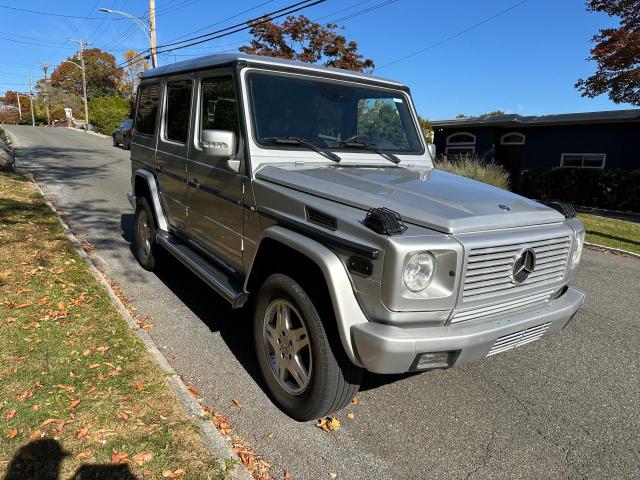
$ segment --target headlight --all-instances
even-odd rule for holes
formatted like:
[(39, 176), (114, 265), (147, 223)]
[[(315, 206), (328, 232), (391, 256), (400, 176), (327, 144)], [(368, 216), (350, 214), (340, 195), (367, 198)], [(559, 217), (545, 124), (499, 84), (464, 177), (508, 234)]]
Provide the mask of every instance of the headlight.
[(435, 270), (435, 260), (432, 254), (428, 252), (416, 252), (409, 255), (408, 259), (404, 267), (402, 275), (405, 286), (412, 292), (419, 292), (427, 288), (433, 278)]
[(582, 232), (575, 232), (575, 242), (571, 260), (571, 269), (575, 269), (578, 266), (583, 248), (584, 242), (584, 236), (585, 234), (583, 230)]

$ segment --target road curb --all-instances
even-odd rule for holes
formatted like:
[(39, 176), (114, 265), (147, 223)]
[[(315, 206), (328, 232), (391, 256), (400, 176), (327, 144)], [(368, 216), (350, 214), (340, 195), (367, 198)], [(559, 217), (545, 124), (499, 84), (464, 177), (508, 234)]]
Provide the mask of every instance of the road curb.
[(636, 254), (636, 253), (625, 250), (593, 243), (584, 242), (584, 246), (592, 250), (601, 251), (611, 253), (620, 254), (625, 256), (629, 256), (640, 260), (640, 254)]
[(147, 332), (137, 324), (128, 311), (92, 258), (84, 249), (80, 241), (73, 233), (39, 185), (31, 173), (21, 173), (31, 180), (43, 198), (47, 206), (56, 216), (72, 246), (85, 262), (93, 276), (106, 290), (121, 317), (140, 340), (151, 357), (165, 375), (169, 386), (177, 398), (187, 417), (198, 427), (205, 445), (216, 458), (227, 477), (233, 480), (252, 480), (253, 476), (234, 452), (230, 443), (224, 435), (216, 429), (208, 415), (180, 377), (170, 365)]

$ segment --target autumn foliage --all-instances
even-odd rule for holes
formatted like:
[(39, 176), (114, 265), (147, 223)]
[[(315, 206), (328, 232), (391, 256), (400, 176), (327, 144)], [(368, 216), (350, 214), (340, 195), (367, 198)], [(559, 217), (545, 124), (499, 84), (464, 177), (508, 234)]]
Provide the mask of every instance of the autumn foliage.
[(597, 62), (597, 69), (595, 73), (586, 79), (581, 79), (575, 84), (583, 96), (594, 97), (607, 92), (610, 99), (617, 103), (631, 103), (635, 105), (640, 105), (640, 0), (588, 0), (586, 8), (590, 11), (603, 13), (620, 18), (619, 28), (608, 28), (602, 29), (591, 39), (595, 45), (591, 51), (590, 60)]
[(338, 25), (330, 23), (324, 25), (310, 20), (304, 14), (297, 17), (288, 16), (282, 24), (277, 24), (267, 18), (262, 19), (254, 23), (250, 31), (254, 38), (249, 45), (242, 46), (239, 50), (245, 53), (294, 60), (311, 63), (320, 63), (326, 66), (340, 68), (355, 71), (368, 71), (374, 67), (374, 62), (358, 52), (358, 46), (356, 42), (347, 40), (344, 36), (337, 33)]

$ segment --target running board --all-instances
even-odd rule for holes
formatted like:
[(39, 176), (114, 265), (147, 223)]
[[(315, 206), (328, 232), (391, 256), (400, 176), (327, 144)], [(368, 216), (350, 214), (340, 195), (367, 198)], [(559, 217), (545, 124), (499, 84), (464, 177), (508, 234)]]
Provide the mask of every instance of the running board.
[(156, 238), (159, 244), (167, 250), (201, 279), (230, 303), (234, 309), (241, 308), (245, 303), (248, 297), (246, 293), (239, 289), (229, 277), (224, 272), (217, 268), (181, 241), (167, 232), (158, 229), (156, 234)]

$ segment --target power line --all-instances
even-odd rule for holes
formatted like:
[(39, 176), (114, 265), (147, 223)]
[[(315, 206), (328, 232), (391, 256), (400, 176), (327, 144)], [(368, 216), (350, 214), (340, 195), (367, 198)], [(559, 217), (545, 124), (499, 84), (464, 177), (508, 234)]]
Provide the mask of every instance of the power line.
[(325, 15), (314, 20), (314, 21), (318, 21), (342, 12), (353, 9), (354, 8), (363, 4), (368, 3), (373, 0), (364, 0), (345, 8), (336, 11)]
[(527, 2), (529, 0), (522, 0), (481, 21), (466, 28), (430, 45), (412, 53), (399, 58), (374, 69), (373, 69), (371, 73), (416, 56), (436, 47), (446, 42), (456, 38), (477, 28), (514, 9)]
[(397, 2), (399, 0), (388, 0), (383, 2), (353, 13), (337, 19), (333, 20), (332, 23), (336, 23), (345, 21), (353, 18), (370, 12)]

